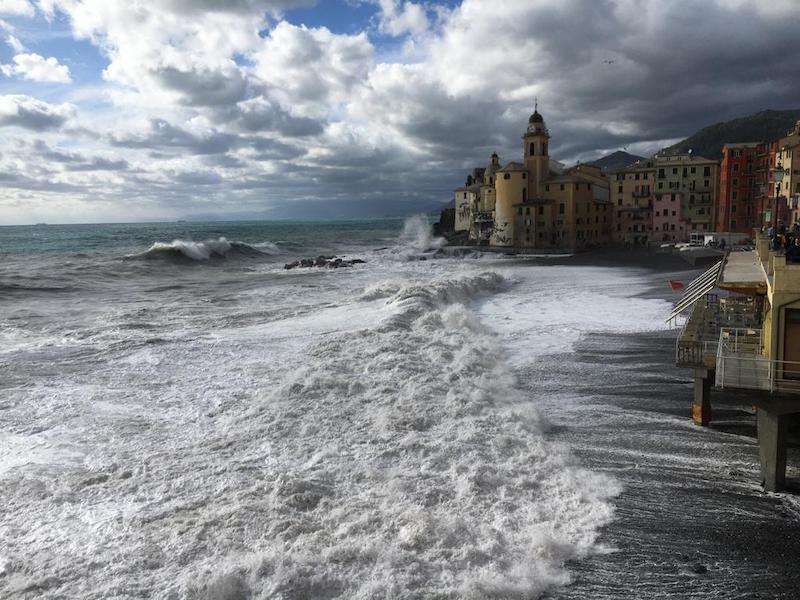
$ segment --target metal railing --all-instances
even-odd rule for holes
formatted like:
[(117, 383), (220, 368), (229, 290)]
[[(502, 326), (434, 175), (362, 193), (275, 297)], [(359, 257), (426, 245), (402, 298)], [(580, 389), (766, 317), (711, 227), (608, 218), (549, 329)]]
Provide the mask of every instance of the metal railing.
[(763, 329), (723, 328), (720, 333), (716, 364), (716, 386), (722, 389), (727, 387), (762, 390), (772, 392), (800, 394), (800, 362), (769, 359), (764, 353)]

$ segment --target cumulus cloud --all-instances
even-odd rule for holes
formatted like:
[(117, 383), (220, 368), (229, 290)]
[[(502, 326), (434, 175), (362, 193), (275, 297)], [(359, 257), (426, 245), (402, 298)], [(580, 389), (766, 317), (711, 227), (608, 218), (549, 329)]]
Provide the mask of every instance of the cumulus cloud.
[[(310, 202), (359, 200), (389, 204), (401, 197), (443, 204), (471, 164), (483, 164), (496, 149), (504, 160), (520, 159), (522, 133), (536, 97), (552, 134), (551, 155), (566, 162), (622, 147), (644, 148), (687, 135), (707, 124), (769, 108), (797, 108), (800, 93), (792, 49), (800, 22), (800, 7), (795, 0), (686, 0), (680, 3), (643, 0), (466, 0), (451, 8), (413, 0), (369, 0), (378, 10), (360, 32), (345, 34), (288, 21), (281, 12), (309, 2), (254, 0), (168, 0), (149, 4), (118, 0), (39, 0), (41, 11), (67, 21), (75, 38), (92, 42), (107, 60), (101, 84), (90, 90), (72, 90), (70, 97), (86, 99), (86, 112), (21, 96), (0, 96), (0, 123), (51, 132), (49, 152), (35, 157), (76, 185), (95, 186), (101, 177), (108, 177), (107, 195), (152, 192), (153, 206), (191, 202), (193, 186), (203, 186), (203, 198), (248, 197), (252, 203), (285, 203), (288, 197)], [(69, 121), (69, 131), (95, 132), (81, 136), (87, 147), (56, 143)], [(414, 52), (397, 51), (410, 42)]]
[(32, 17), (34, 14), (34, 8), (28, 0), (0, 0), (0, 15)]
[(275, 97), (285, 105), (297, 107), (301, 113), (318, 114), (326, 113), (349, 101), (353, 90), (363, 83), (374, 64), (374, 48), (365, 34), (351, 35), (334, 34), (326, 28), (309, 28), (282, 21), (272, 30), (253, 57), (255, 63), (254, 74), (273, 90)]
[(222, 133), (213, 129), (202, 132), (193, 132), (170, 123), (162, 119), (151, 119), (146, 129), (138, 132), (111, 135), (109, 139), (112, 146), (125, 148), (144, 149), (175, 149), (186, 150), (194, 154), (223, 154), (232, 148), (237, 142), (237, 136), (230, 134)]
[(400, 36), (405, 34), (420, 35), (428, 31), (429, 23), (425, 9), (421, 4), (408, 1), (394, 0), (377, 0), (380, 8), (380, 31), (393, 36)]
[[(61, 65), (57, 59), (53, 57), (46, 58), (34, 53), (26, 54), (18, 54), (13, 57), (13, 64), (0, 65), (0, 70), (7, 76), (17, 76), (29, 80), (41, 82), (71, 83), (69, 68), (65, 65)], [(18, 46), (22, 45), (12, 36)]]
[(75, 116), (76, 110), (74, 106), (66, 103), (57, 105), (41, 101), (26, 95), (1, 95), (0, 100), (0, 126), (15, 126), (36, 131), (55, 130), (63, 126), (67, 121)]

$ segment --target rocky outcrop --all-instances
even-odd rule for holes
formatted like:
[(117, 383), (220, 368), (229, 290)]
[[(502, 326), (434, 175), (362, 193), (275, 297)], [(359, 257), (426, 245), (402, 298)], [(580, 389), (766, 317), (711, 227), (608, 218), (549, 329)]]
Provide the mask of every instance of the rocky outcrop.
[(287, 270), (299, 268), (324, 267), (334, 269), (345, 267), (350, 267), (356, 264), (362, 264), (367, 261), (360, 259), (344, 259), (336, 257), (335, 255), (329, 256), (321, 255), (315, 258), (308, 258), (297, 260), (291, 263), (286, 263), (283, 268)]

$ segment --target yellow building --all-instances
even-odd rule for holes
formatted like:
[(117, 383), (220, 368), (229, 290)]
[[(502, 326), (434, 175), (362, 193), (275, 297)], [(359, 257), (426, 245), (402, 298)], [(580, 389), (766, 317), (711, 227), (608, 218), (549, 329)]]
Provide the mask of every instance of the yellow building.
[[(787, 203), (791, 213), (791, 218), (793, 222), (800, 219), (800, 120), (787, 135), (779, 140), (776, 153), (776, 160), (784, 170), (784, 175), (780, 185), (780, 198)], [(776, 187), (773, 181), (769, 191), (769, 196), (775, 198)]]
[(578, 165), (563, 172), (556, 171), (558, 163), (551, 165), (548, 146), (550, 136), (542, 116), (536, 109), (529, 119), (527, 130), (522, 137), (524, 163), (511, 162), (500, 168), (497, 154), (493, 155), (491, 164), (483, 171), (482, 185), (460, 188), (456, 192), (456, 211), (457, 229), (469, 230), (471, 240), (500, 247), (551, 248), (573, 249), (608, 243), (611, 239), (613, 213), (609, 196), (608, 180), (599, 168), (589, 165)]
[(656, 169), (652, 160), (639, 162), (627, 168), (619, 170), (609, 174), (610, 191), (614, 210), (614, 221), (612, 238), (614, 242), (627, 245), (645, 245), (653, 239), (653, 231), (652, 214), (655, 185)]
[(527, 201), (529, 172), (524, 164), (511, 162), (497, 172), (495, 182), (496, 197), (494, 215), (494, 226), (491, 236), (491, 246), (520, 246), (520, 240), (515, 239), (515, 226), (516, 206)]
[(767, 491), (780, 491), (785, 485), (787, 416), (800, 413), (800, 263), (769, 249), (769, 239), (759, 232), (756, 236), (756, 251), (729, 252), (723, 260), (687, 286), (685, 295), (677, 304), (670, 318), (691, 309), (676, 345), (676, 364), (694, 369), (695, 385), (693, 416), (697, 424), (708, 425), (711, 419), (711, 388), (749, 390), (748, 402), (757, 407), (757, 422), (762, 483)]

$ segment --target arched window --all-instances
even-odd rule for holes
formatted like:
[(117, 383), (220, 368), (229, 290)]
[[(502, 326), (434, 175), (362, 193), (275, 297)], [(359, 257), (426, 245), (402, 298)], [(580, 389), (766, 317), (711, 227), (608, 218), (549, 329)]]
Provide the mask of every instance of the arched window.
[(529, 145), (529, 154), (530, 156), (534, 156), (535, 154), (535, 145), (532, 141)]

